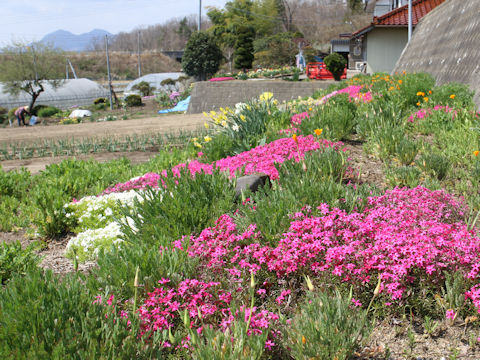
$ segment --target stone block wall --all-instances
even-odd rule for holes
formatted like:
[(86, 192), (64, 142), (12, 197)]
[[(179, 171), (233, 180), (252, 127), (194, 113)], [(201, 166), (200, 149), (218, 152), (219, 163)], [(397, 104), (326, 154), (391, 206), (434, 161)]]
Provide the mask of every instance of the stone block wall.
[(192, 91), (192, 95), (187, 113), (192, 114), (206, 112), (219, 109), (221, 107), (234, 107), (236, 103), (243, 102), (256, 98), (264, 92), (273, 92), (274, 98), (280, 101), (289, 100), (312, 95), (316, 90), (325, 89), (335, 81), (319, 81), (321, 80), (292, 82), (279, 80), (249, 80), (245, 81), (237, 80), (235, 81), (211, 82), (196, 82)]

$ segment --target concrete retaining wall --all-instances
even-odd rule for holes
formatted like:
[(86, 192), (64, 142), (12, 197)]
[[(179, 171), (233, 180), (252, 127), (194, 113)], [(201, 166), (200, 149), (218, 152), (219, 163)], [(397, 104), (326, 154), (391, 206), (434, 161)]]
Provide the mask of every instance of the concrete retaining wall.
[(312, 95), (316, 90), (325, 89), (335, 81), (307, 81), (293, 82), (278, 80), (253, 80), (243, 81), (240, 80), (236, 81), (212, 82), (196, 82), (192, 91), (192, 96), (187, 113), (193, 114), (205, 111), (217, 110), (221, 107), (234, 107), (236, 103), (243, 102), (256, 98), (264, 92), (273, 92), (274, 98), (280, 101), (289, 100)]
[(397, 63), (394, 72), (400, 72), (404, 70), (410, 72), (427, 72), (432, 74), (439, 85), (451, 82), (459, 82), (470, 85), (472, 89), (476, 91), (475, 99), (476, 105), (480, 106), (480, 5), (480, 0), (447, 0), (421, 19), (413, 34), (412, 38)]

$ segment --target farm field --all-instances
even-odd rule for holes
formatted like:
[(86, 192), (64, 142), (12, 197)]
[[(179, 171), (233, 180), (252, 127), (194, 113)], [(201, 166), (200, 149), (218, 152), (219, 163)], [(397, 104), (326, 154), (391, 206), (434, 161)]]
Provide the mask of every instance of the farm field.
[[(431, 75), (407, 74), (359, 76), (280, 107), (273, 94), (267, 92), (247, 103), (190, 118), (193, 132), (161, 137), (148, 131), (125, 143), (112, 141), (117, 125), (135, 120), (109, 122), (110, 128), (81, 128), (77, 134), (106, 134), (108, 141), (92, 144), (85, 140), (77, 147), (84, 152), (143, 147), (145, 153), (154, 155), (145, 162), (132, 162), (125, 158), (105, 162), (67, 158), (33, 175), (27, 170), (0, 171), (0, 229), (4, 243), (0, 248), (0, 357), (5, 358), (54, 358), (283, 359), (480, 359), (480, 237), (477, 229), (480, 210), (480, 122), (471, 90), (459, 83), (436, 86)], [(257, 188), (237, 189), (241, 176), (259, 174), (269, 179)], [(173, 114), (160, 132), (173, 129), (187, 118)], [(68, 151), (75, 152), (77, 145), (62, 144)]]

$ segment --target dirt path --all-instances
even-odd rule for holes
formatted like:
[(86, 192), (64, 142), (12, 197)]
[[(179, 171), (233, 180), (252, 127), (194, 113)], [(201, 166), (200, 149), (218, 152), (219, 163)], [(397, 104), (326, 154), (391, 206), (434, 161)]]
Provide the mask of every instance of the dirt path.
[[(175, 133), (181, 131), (191, 131), (201, 127), (206, 120), (203, 114), (172, 114), (146, 118), (105, 122), (84, 123), (73, 125), (59, 125), (27, 127), (17, 127), (0, 129), (0, 145), (12, 143), (39, 143), (45, 140), (73, 138), (78, 139), (112, 137), (122, 137), (130, 135), (159, 134)], [(33, 158), (22, 160), (8, 160), (0, 161), (0, 165), (4, 171), (19, 169), (23, 166), (33, 174), (40, 172), (48, 165), (59, 162), (73, 156), (60, 156), (56, 157)], [(76, 159), (93, 159), (104, 162), (123, 157), (129, 158), (134, 164), (148, 161), (158, 151), (147, 151), (145, 152), (121, 152), (99, 153), (84, 155), (75, 155)]]
[(170, 115), (166, 114), (153, 117), (128, 120), (121, 120), (106, 122), (89, 122), (71, 125), (59, 125), (45, 126), (39, 125), (32, 127), (17, 127), (0, 129), (0, 144), (40, 142), (49, 139), (75, 138), (76, 139), (98, 137), (124, 136), (137, 134), (138, 135), (152, 133), (167, 133), (192, 130), (199, 127), (205, 122), (206, 118), (201, 114), (176, 114)]

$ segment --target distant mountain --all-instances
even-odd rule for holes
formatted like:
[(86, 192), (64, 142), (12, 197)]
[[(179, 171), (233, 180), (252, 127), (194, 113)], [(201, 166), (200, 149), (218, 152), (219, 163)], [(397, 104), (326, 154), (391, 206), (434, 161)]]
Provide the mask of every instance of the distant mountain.
[(59, 30), (52, 33), (48, 34), (41, 39), (41, 43), (50, 44), (65, 51), (82, 51), (89, 50), (92, 40), (97, 39), (101, 39), (106, 35), (111, 36), (112, 34), (107, 31), (99, 29), (95, 29), (87, 33), (76, 35), (68, 31), (63, 30)]

